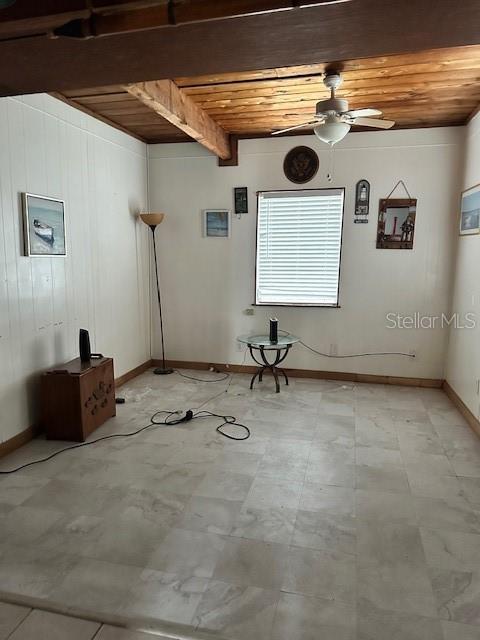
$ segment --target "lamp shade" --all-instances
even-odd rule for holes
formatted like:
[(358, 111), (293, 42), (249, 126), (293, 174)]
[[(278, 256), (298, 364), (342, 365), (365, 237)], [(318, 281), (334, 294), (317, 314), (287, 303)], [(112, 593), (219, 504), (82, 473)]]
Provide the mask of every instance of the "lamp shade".
[(139, 217), (140, 217), (142, 221), (150, 227), (159, 225), (163, 220), (166, 214), (157, 212), (159, 213), (141, 213)]

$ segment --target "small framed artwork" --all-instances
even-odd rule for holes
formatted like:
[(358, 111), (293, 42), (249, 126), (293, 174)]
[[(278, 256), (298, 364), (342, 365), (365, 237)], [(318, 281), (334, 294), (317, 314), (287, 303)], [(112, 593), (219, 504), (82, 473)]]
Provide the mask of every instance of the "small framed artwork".
[(355, 215), (367, 216), (369, 212), (370, 186), (369, 181), (363, 179), (358, 181), (356, 186), (355, 205)]
[(389, 199), (380, 199), (379, 204), (379, 211), (377, 231), (377, 249), (413, 249), (417, 202), (417, 199)]
[(244, 214), (248, 213), (248, 202), (247, 187), (238, 187), (234, 189), (234, 196), (235, 214), (239, 215), (240, 214)]
[(461, 200), (460, 223), (460, 235), (469, 235), (478, 234), (480, 231), (480, 184), (478, 184), (462, 192)]
[(36, 256), (41, 257), (66, 256), (65, 219), (65, 204), (63, 200), (27, 193), (22, 193), (23, 211), (24, 241), (24, 251), (26, 256)]
[(230, 235), (230, 211), (222, 209), (221, 210), (215, 209), (207, 209), (202, 211), (203, 217), (203, 229), (204, 237), (219, 237), (228, 238)]

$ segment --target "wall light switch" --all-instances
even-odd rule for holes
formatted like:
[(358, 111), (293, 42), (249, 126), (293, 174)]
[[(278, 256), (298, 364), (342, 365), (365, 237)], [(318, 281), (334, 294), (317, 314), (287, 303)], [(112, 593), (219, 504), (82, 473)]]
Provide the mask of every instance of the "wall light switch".
[(254, 309), (255, 308), (248, 308), (244, 310), (244, 314), (248, 316), (253, 316), (255, 312)]

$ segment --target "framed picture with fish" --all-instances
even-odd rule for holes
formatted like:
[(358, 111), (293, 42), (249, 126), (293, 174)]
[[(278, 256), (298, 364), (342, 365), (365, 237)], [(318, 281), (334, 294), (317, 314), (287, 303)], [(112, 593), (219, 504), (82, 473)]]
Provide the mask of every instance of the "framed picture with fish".
[(27, 193), (22, 193), (23, 211), (24, 241), (24, 252), (25, 256), (48, 257), (66, 255), (65, 221), (65, 204), (63, 200)]

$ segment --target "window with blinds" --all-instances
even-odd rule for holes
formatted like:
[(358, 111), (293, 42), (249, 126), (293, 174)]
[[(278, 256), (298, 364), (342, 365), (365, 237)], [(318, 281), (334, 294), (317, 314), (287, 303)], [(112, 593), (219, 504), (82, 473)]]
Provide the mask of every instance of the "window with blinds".
[(327, 189), (260, 192), (258, 196), (256, 268), (256, 288), (255, 301), (257, 305), (338, 306), (338, 300), (344, 197), (344, 189)]

